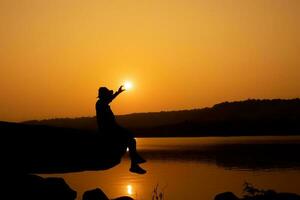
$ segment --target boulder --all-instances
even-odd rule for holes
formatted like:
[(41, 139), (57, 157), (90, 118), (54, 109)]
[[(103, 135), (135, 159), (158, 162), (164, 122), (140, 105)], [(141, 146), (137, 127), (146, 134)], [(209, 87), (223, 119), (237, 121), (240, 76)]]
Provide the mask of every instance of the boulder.
[(109, 199), (101, 189), (97, 188), (92, 190), (86, 191), (83, 195), (83, 196), (82, 200), (109, 200)]
[(131, 197), (127, 196), (121, 196), (123, 197), (119, 197), (112, 200), (135, 200)]
[(11, 194), (12, 199), (22, 199), (39, 200), (43, 199), (44, 200), (73, 200), (75, 199), (77, 195), (76, 191), (72, 190), (66, 183), (62, 178), (44, 178), (34, 175), (26, 175), (19, 178), (20, 182), (16, 183), (18, 187), (13, 187), (14, 191), (15, 192)]
[(122, 156), (126, 153), (126, 141), (102, 135), (94, 131), (80, 130), (68, 128), (63, 128), (40, 125), (31, 125), (19, 123), (4, 122), (0, 122), (0, 147), (1, 165), (2, 171), (11, 172), (11, 174), (19, 173), (20, 174), (34, 174), (57, 173), (74, 172), (90, 170), (105, 170), (113, 167), (119, 164)]
[(273, 190), (269, 190), (265, 191), (261, 190), (259, 194), (251, 195), (247, 195), (242, 198), (239, 198), (231, 192), (227, 192), (221, 193), (215, 196), (214, 200), (300, 200), (300, 195), (299, 195), (292, 193), (277, 193), (277, 192)]
[[(82, 200), (109, 200), (109, 199), (101, 189), (97, 188), (92, 190), (86, 191), (83, 195), (83, 196)], [(134, 200), (134, 199), (128, 196), (123, 196), (121, 197), (119, 197), (111, 200)]]
[(278, 193), (277, 196), (276, 200), (300, 200), (300, 195), (292, 193)]
[(223, 193), (217, 194), (214, 199), (215, 200), (240, 200), (236, 195), (231, 192), (225, 192)]

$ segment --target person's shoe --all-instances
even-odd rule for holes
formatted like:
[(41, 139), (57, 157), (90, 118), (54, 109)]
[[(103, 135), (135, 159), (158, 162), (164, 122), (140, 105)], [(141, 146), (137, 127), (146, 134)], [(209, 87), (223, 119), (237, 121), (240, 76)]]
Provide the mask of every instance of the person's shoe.
[(131, 165), (130, 172), (131, 172), (139, 174), (145, 174), (146, 172), (146, 170), (142, 169), (140, 166), (136, 165), (132, 166)]

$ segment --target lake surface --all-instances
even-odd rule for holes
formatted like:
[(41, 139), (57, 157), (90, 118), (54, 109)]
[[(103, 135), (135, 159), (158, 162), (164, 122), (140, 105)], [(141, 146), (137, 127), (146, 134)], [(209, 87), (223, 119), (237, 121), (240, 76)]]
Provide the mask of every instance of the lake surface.
[(163, 191), (166, 200), (203, 199), (213, 199), (216, 194), (227, 191), (231, 191), (240, 196), (242, 195), (243, 184), (247, 181), (260, 188), (265, 189), (273, 189), (277, 191), (286, 192), (300, 193), (300, 136), (283, 137), (280, 136), (276, 137), (212, 137), (190, 138), (137, 138), (139, 152), (147, 159), (147, 163), (141, 165), (148, 171), (146, 175), (138, 175), (129, 172), (130, 163), (127, 154), (119, 165), (111, 169), (104, 171), (90, 171), (74, 173), (43, 175), (45, 177), (51, 176), (64, 178), (71, 188), (77, 191), (77, 199), (81, 199), (84, 191), (93, 189), (99, 187), (106, 193), (109, 198), (114, 198), (125, 195), (141, 200), (151, 200), (153, 188), (158, 184), (159, 190)]

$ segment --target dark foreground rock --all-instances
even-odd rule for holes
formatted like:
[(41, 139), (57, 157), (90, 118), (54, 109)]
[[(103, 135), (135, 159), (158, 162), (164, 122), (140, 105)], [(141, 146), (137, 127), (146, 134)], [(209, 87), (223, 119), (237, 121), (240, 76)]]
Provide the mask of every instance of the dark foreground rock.
[[(77, 199), (88, 200), (110, 200), (107, 196), (102, 190), (98, 188), (86, 191), (82, 197), (77, 197), (77, 192), (70, 188), (66, 182), (61, 178), (49, 177), (51, 178), (45, 178), (35, 175), (21, 175), (17, 177), (15, 176), (10, 176), (10, 179), (1, 179), (2, 186), (2, 190), (1, 196), (6, 198), (4, 199), (15, 200), (25, 199), (32, 200), (73, 200)], [(111, 200), (134, 200), (133, 198), (126, 196), (116, 198)]]
[[(109, 199), (101, 189), (97, 188), (92, 190), (86, 191), (83, 195), (83, 196), (82, 200), (109, 200)], [(126, 196), (122, 196), (124, 197), (119, 197), (115, 199), (112, 200), (133, 200), (133, 198)]]
[(300, 195), (292, 193), (289, 193), (277, 192), (273, 190), (264, 190), (255, 188), (255, 187), (248, 183), (245, 183), (244, 192), (244, 194), (242, 198), (238, 198), (236, 195), (231, 192), (226, 192), (218, 194), (215, 196), (214, 200), (300, 200)]
[(134, 200), (134, 199), (128, 196), (121, 196), (123, 197), (119, 197), (112, 200)]
[(39, 176), (33, 175), (24, 175), (18, 177), (13, 180), (13, 184), (7, 185), (6, 186), (6, 195), (7, 199), (17, 200), (21, 199), (36, 200), (75, 200), (76, 196), (77, 196), (77, 192), (70, 188), (62, 178), (43, 178)]
[(39, 125), (31, 125), (16, 123), (0, 122), (0, 145), (1, 167), (2, 171), (8, 171), (12, 173), (26, 174), (31, 173), (56, 173), (71, 172), (89, 170), (103, 170), (111, 168), (120, 163), (121, 157), (125, 154), (126, 150), (125, 142), (114, 138), (105, 138), (96, 132), (79, 130), (67, 128), (61, 128)]
[(217, 200), (239, 200), (239, 199), (236, 195), (231, 192), (226, 192), (218, 194), (217, 194), (214, 199)]
[[(126, 142), (116, 138), (103, 137), (99, 133), (90, 131), (85, 131), (67, 128), (62, 128), (39, 125), (31, 125), (16, 123), (0, 122), (0, 151), (1, 163), (0, 167), (1, 171), (5, 173), (1, 179), (2, 191), (2, 197), (7, 197), (12, 200), (26, 199), (35, 200), (75, 200), (77, 193), (68, 186), (62, 178), (44, 178), (29, 174), (48, 173), (58, 173), (91, 170), (106, 170), (120, 163), (122, 157), (126, 151)], [(109, 200), (105, 194), (99, 189), (95, 189), (86, 192), (83, 197), (84, 200)], [(118, 200), (133, 200), (129, 197), (122, 197)]]
[(263, 195), (249, 196), (241, 198), (239, 198), (235, 195), (233, 193), (229, 192), (222, 193), (215, 196), (215, 200), (300, 200), (300, 196), (296, 194), (290, 193), (279, 193), (270, 191)]
[(101, 189), (97, 188), (92, 190), (86, 191), (83, 195), (83, 196), (82, 200), (109, 200), (109, 199)]

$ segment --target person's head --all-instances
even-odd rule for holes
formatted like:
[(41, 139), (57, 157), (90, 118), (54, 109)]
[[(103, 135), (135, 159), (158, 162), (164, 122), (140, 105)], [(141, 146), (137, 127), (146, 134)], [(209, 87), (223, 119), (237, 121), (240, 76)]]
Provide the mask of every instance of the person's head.
[(104, 87), (100, 87), (98, 90), (98, 98), (105, 100), (111, 98), (113, 94), (113, 90), (109, 90), (108, 88)]

